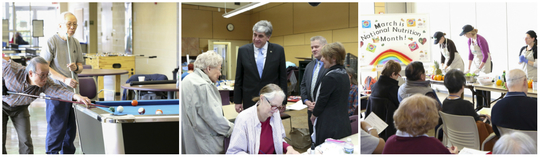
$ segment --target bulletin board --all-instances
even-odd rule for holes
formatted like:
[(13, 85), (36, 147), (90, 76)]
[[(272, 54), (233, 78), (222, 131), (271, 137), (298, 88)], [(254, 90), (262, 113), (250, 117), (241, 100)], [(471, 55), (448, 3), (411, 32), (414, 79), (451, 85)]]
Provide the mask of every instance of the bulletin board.
[(43, 31), (44, 27), (43, 20), (32, 20), (32, 24), (33, 32), (32, 30), (33, 34), (32, 37), (44, 37), (44, 35)]
[(369, 15), (361, 15), (361, 21), (362, 25), (360, 38), (360, 61), (362, 66), (372, 66), (383, 65), (389, 60), (393, 60), (405, 65), (406, 65), (413, 61), (418, 61), (427, 62), (431, 61), (431, 55), (430, 51), (432, 42), (429, 27), (429, 14), (371, 14)]

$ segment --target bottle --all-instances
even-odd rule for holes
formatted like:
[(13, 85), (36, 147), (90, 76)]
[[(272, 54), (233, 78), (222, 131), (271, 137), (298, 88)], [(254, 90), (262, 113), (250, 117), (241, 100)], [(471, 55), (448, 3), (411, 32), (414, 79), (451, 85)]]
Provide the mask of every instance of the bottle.
[(344, 146), (344, 150), (345, 154), (353, 154), (354, 150), (354, 144), (350, 141), (352, 141), (351, 138), (347, 138), (347, 141)]
[(505, 71), (503, 71), (502, 78), (503, 78), (503, 82), (506, 82), (505, 73)]

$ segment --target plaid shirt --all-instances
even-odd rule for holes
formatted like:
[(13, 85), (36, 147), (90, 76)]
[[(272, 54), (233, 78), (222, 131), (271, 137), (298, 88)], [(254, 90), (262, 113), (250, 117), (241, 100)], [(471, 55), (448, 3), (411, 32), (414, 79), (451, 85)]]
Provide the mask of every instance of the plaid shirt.
[[(29, 80), (27, 80), (28, 74), (25, 69), (25, 67), (20, 64), (13, 61), (7, 61), (2, 58), (3, 64), (3, 80), (4, 78), (6, 88), (10, 91), (34, 95), (38, 95), (43, 92), (47, 95), (57, 97), (61, 99), (68, 100), (72, 100), (74, 93), (70, 90), (60, 85), (56, 84), (49, 78), (47, 79), (47, 83), (41, 88), (35, 85), (31, 85)], [(2, 100), (8, 104), (13, 107), (18, 106), (28, 105), (36, 99), (36, 98), (26, 96), (14, 95), (4, 95)]]
[(352, 116), (354, 114), (355, 110), (358, 105), (358, 85), (351, 84), (350, 89), (349, 96), (348, 101), (349, 99), (348, 108), (349, 106), (348, 112), (349, 116)]

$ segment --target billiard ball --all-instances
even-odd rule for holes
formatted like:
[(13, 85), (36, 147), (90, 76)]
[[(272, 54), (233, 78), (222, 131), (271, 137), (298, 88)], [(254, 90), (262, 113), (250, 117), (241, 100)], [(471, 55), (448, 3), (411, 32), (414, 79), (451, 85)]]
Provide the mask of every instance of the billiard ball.
[(163, 114), (163, 111), (161, 109), (157, 109), (156, 112), (156, 114)]
[(142, 107), (138, 109), (138, 113), (142, 115), (143, 114), (145, 113), (145, 109)]
[(115, 112), (115, 108), (113, 107), (109, 107), (109, 110), (114, 113)]
[(117, 109), (118, 112), (121, 113), (122, 113), (124, 109), (123, 106), (118, 106)]
[(134, 100), (131, 102), (132, 106), (137, 106), (138, 105), (138, 101), (136, 100)]

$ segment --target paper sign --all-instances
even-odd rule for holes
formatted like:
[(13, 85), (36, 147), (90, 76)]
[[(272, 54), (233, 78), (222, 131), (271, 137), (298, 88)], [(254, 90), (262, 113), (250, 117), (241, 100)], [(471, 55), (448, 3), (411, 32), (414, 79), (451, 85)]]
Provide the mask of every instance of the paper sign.
[(411, 52), (417, 50), (419, 48), (417, 42), (416, 41), (412, 43), (411, 43), (408, 45), (411, 51)]
[(366, 49), (366, 50), (371, 52), (375, 52), (376, 48), (376, 45), (369, 43)]

